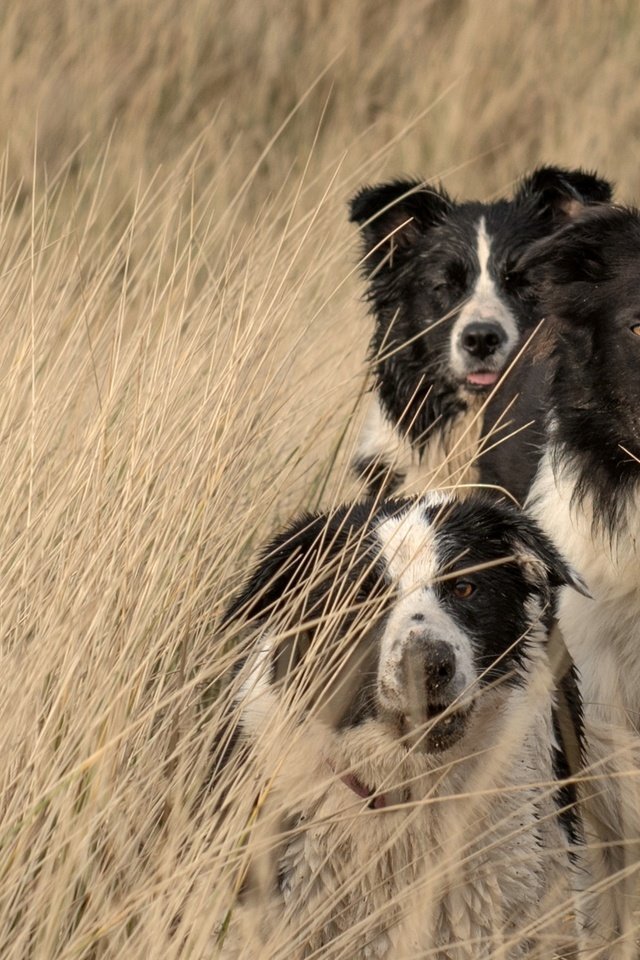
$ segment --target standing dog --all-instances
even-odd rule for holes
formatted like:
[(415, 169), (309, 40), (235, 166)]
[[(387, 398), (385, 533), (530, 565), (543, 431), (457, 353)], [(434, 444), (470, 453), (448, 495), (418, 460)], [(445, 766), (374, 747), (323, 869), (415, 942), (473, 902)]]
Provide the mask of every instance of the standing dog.
[[(612, 917), (614, 937), (636, 937), (631, 910), (640, 906), (640, 647), (640, 214), (634, 209), (611, 208), (589, 213), (529, 250), (518, 267), (522, 283), (530, 287), (550, 328), (544, 344), (522, 368), (510, 388), (518, 395), (512, 427), (534, 422), (536, 430), (524, 429), (481, 459), (482, 480), (502, 485), (527, 502), (530, 510), (562, 551), (584, 576), (594, 597), (590, 601), (567, 590), (561, 595), (559, 622), (579, 670), (585, 707), (588, 753), (596, 778), (593, 812), (610, 877), (621, 880)], [(622, 956), (637, 955), (632, 947)]]
[(440, 960), (562, 956), (567, 943), (575, 944), (581, 831), (566, 773), (580, 758), (581, 711), (571, 668), (562, 667), (548, 630), (557, 586), (583, 587), (535, 524), (514, 508), (477, 494), (463, 501), (435, 491), (421, 500), (355, 504), (328, 515), (304, 516), (266, 547), (249, 581), (229, 608), (228, 621), (248, 620), (252, 645), (234, 680), (245, 759), (257, 773), (261, 798), (248, 848), (255, 853), (244, 904), (239, 906), (225, 946), (227, 957), (403, 958), (428, 956)]
[(512, 198), (490, 202), (456, 202), (440, 187), (405, 179), (362, 189), (350, 203), (351, 220), (360, 225), (364, 254), (362, 265), (375, 324), (369, 355), (374, 371), (374, 397), (359, 441), (354, 467), (372, 495), (402, 492), (420, 493), (434, 482), (473, 480), (473, 466), (481, 425), (481, 406), (495, 387), (523, 337), (532, 330), (534, 313), (530, 300), (521, 296), (520, 275), (512, 269), (529, 244), (550, 234), (588, 205), (610, 201), (612, 189), (607, 181), (583, 171), (543, 166), (524, 179)]

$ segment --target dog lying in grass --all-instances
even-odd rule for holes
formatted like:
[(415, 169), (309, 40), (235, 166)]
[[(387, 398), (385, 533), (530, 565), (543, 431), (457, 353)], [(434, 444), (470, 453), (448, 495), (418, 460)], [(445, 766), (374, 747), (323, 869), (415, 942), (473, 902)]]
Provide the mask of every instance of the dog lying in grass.
[(248, 649), (233, 679), (243, 766), (259, 798), (246, 829), (244, 893), (220, 935), (225, 957), (372, 958), (502, 958), (562, 956), (579, 941), (582, 831), (569, 774), (581, 764), (581, 710), (570, 660), (551, 626), (555, 594), (559, 586), (584, 587), (535, 524), (514, 508), (476, 493), (464, 500), (435, 491), (421, 499), (358, 503), (329, 513), (302, 517), (269, 543), (228, 611), (227, 624), (248, 631)]

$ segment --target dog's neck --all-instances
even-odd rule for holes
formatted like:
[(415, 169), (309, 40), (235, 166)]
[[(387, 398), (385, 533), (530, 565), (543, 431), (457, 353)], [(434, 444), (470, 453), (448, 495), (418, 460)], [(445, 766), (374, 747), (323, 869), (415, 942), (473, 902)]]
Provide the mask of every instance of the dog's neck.
[(527, 506), (567, 559), (583, 577), (594, 599), (589, 599), (569, 589), (562, 590), (559, 611), (560, 624), (572, 655), (581, 673), (583, 694), (588, 710), (600, 711), (604, 719), (625, 722), (628, 716), (634, 726), (640, 719), (640, 666), (636, 655), (640, 638), (640, 595), (638, 591), (638, 571), (640, 567), (640, 490), (637, 486), (620, 497), (618, 512), (611, 522), (604, 522), (593, 499), (592, 484), (580, 489), (574, 464), (563, 457), (563, 448), (556, 443), (555, 449), (546, 452), (541, 462)]
[(562, 383), (562, 390), (556, 382), (552, 387), (551, 408), (547, 424), (550, 441), (549, 456), (554, 473), (564, 482), (572, 483), (572, 507), (582, 507), (591, 513), (594, 533), (605, 533), (612, 540), (624, 533), (628, 520), (628, 506), (640, 493), (640, 444), (636, 436), (627, 438), (619, 431), (615, 416), (608, 408), (602, 410), (589, 403), (577, 406), (565, 393), (567, 385)]
[[(389, 794), (385, 793), (380, 793), (363, 784), (353, 772), (346, 772), (338, 774), (339, 778), (345, 786), (349, 789), (358, 797), (362, 799), (368, 799), (367, 807), (371, 809), (380, 809), (392, 805), (393, 800)], [(332, 763), (327, 763), (334, 773), (336, 772)]]
[(587, 437), (578, 445), (566, 432), (553, 416), (549, 423), (551, 444), (540, 465), (530, 496), (531, 504), (540, 496), (549, 497), (550, 477), (555, 488), (554, 498), (563, 500), (567, 514), (571, 513), (572, 521), (589, 530), (588, 536), (605, 544), (615, 553), (621, 545), (623, 551), (629, 541), (640, 538), (640, 462), (618, 444), (610, 456), (604, 447), (600, 448), (598, 435)]

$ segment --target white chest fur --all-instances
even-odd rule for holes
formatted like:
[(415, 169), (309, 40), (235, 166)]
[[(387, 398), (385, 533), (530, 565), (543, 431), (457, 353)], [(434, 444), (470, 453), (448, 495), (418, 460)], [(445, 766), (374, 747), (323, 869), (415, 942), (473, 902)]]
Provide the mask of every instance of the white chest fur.
[(618, 536), (612, 539), (604, 532), (594, 529), (592, 504), (588, 495), (580, 504), (572, 505), (574, 482), (569, 471), (553, 470), (550, 457), (547, 453), (539, 469), (529, 500), (530, 510), (559, 549), (585, 580), (594, 599), (586, 598), (569, 589), (564, 590), (560, 601), (559, 620), (568, 646), (581, 673), (583, 698), (588, 709), (595, 716), (637, 726), (640, 717), (640, 507), (638, 497), (629, 502)]
[[(553, 813), (551, 760), (548, 746), (553, 736), (547, 707), (550, 677), (542, 662), (530, 687), (500, 702), (489, 697), (474, 721), (474, 732), (459, 746), (439, 756), (405, 751), (381, 724), (371, 721), (337, 735), (311, 721), (288, 742), (287, 754), (261, 820), (273, 828), (272, 810), (288, 811), (294, 823), (291, 839), (280, 848), (280, 908), (275, 903), (271, 920), (265, 924), (265, 889), (237, 932), (245, 947), (228, 956), (255, 956), (247, 948), (247, 928), (262, 955), (305, 957), (405, 958), (428, 955), (436, 959), (476, 960), (499, 955), (508, 960), (530, 955), (542, 921), (546, 945), (559, 943), (566, 934), (566, 919), (573, 902), (564, 835)], [(353, 769), (362, 783), (407, 783), (410, 794), (396, 807), (373, 811), (331, 771)]]
[(479, 404), (471, 403), (469, 411), (461, 414), (443, 430), (435, 423), (422, 455), (386, 416), (377, 397), (372, 397), (367, 415), (358, 443), (357, 454), (358, 458), (379, 458), (383, 464), (404, 475), (405, 479), (397, 493), (403, 495), (422, 495), (426, 490), (449, 485), (472, 483), (477, 477), (475, 461), (482, 429), (482, 418)]

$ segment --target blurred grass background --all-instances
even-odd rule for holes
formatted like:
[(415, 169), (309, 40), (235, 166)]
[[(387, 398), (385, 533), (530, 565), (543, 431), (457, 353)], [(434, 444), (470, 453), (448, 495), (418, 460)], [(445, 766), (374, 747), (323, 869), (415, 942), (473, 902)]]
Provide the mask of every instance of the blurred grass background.
[[(638, 4), (616, 0), (493, 0), (342, 0), (223, 2), (219, 0), (5, 0), (0, 9), (0, 195), (1, 452), (0, 940), (3, 958), (196, 957), (211, 955), (210, 934), (232, 882), (227, 849), (192, 812), (223, 702), (202, 720), (198, 692), (223, 674), (232, 660), (215, 628), (221, 608), (245, 571), (251, 549), (293, 511), (351, 493), (343, 471), (361, 407), (369, 326), (356, 278), (357, 244), (344, 204), (361, 183), (404, 172), (442, 180), (455, 194), (488, 198), (509, 190), (523, 171), (541, 161), (594, 168), (617, 181), (619, 198), (632, 201), (639, 189), (640, 75)], [(213, 785), (219, 794), (248, 787), (236, 781)]]
[[(195, 138), (203, 138), (202, 176), (235, 191), (291, 111), (298, 111), (260, 166), (261, 189), (280, 189), (285, 176), (302, 172), (317, 131), (313, 168), (321, 170), (345, 154), (345, 177), (358, 175), (360, 165), (384, 149), (383, 158), (366, 171), (372, 176), (399, 169), (447, 175), (451, 189), (485, 195), (505, 188), (525, 167), (544, 158), (567, 164), (589, 163), (611, 171), (625, 192), (635, 192), (638, 174), (633, 155), (640, 119), (636, 90), (638, 74), (636, 5), (630, 2), (498, 0), (490, 6), (473, 0), (413, 0), (341, 3), (336, 0), (317, 0), (297, 5), (276, 0), (220, 6), (210, 0), (133, 0), (4, 3), (0, 23), (2, 31), (1, 125), (11, 149), (10, 180), (21, 179), (27, 194), (32, 180), (34, 137), (37, 127), (39, 160), (56, 171), (82, 143), (73, 169), (100, 155), (110, 139), (110, 166), (119, 194), (177, 161)], [(393, 143), (411, 123), (411, 135)]]

